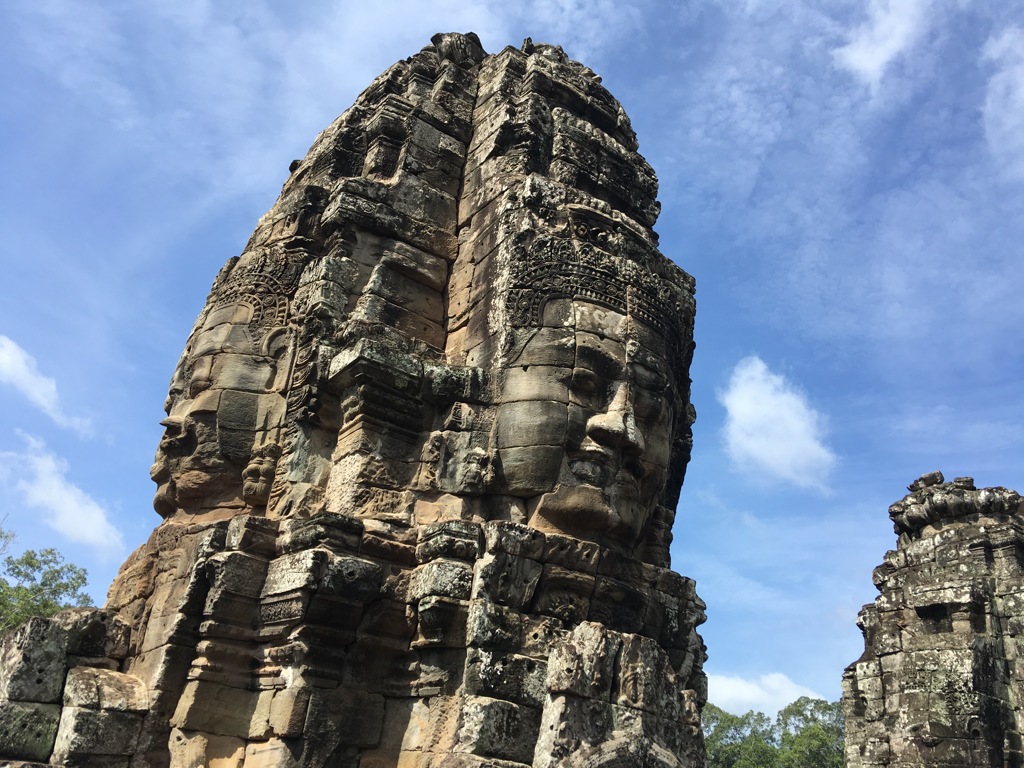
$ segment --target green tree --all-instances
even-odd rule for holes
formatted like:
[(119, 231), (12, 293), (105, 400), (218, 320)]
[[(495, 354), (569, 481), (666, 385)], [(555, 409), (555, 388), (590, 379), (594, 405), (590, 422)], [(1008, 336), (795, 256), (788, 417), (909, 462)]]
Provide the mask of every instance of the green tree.
[[(91, 600), (82, 590), (88, 581), (85, 569), (65, 562), (61, 554), (55, 549), (48, 548), (39, 551), (29, 550), (17, 557), (5, 556), (0, 574), (0, 634), (11, 630), (33, 616), (50, 616), (62, 608), (89, 605)], [(0, 528), (0, 555), (4, 555), (13, 539), (13, 534)]]
[(709, 768), (775, 768), (777, 764), (777, 750), (774, 725), (766, 715), (752, 711), (740, 716), (730, 714), (712, 704), (706, 704), (702, 717)]
[(802, 697), (779, 712), (776, 723), (779, 739), (779, 768), (842, 768), (844, 761), (845, 728), (841, 709), (839, 702), (827, 702), (823, 700)]
[(709, 768), (842, 768), (844, 740), (843, 721), (839, 703), (803, 697), (781, 710), (774, 722), (764, 714), (752, 711), (740, 716), (730, 714), (711, 704), (705, 706), (702, 717)]

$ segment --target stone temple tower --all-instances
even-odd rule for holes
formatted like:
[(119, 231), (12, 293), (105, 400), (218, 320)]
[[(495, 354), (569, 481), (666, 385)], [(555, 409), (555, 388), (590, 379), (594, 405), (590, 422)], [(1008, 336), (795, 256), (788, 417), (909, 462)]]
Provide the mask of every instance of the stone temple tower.
[(1018, 767), (1024, 764), (1021, 736), (1024, 722), (1024, 626), (1024, 504), (1017, 493), (1002, 487), (976, 489), (971, 477), (945, 482), (941, 473), (933, 471), (910, 485), (910, 494), (889, 508), (898, 538), (898, 548), (886, 554), (884, 563), (874, 570), (874, 581), (881, 594), (862, 610), (858, 622), (865, 636), (865, 653), (844, 672), (843, 705), (847, 732), (846, 765), (852, 768), (875, 766), (949, 768), (955, 766)]
[(691, 446), (690, 366), (694, 317), (693, 280), (656, 249), (657, 182), (622, 109), (593, 73), (553, 46), (530, 43), (487, 56), (475, 35), (439, 34), (422, 51), (388, 69), (293, 163), (279, 200), (261, 220), (243, 252), (220, 271), (173, 375), (162, 438), (152, 470), (161, 524), (120, 570), (104, 610), (73, 611), (27, 624), (4, 640), (0, 685), (0, 756), (74, 766), (480, 768), (635, 766), (673, 768), (704, 765), (700, 712), (706, 697), (703, 644), (695, 629), (705, 618), (692, 581), (669, 569), (670, 529)]

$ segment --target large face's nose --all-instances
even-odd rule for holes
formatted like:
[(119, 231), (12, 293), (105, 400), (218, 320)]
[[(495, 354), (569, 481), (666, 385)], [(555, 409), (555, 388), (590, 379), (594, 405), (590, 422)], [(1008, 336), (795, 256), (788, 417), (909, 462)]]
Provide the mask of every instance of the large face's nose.
[(612, 396), (605, 411), (596, 413), (587, 421), (587, 433), (589, 437), (600, 444), (621, 451), (624, 455), (639, 456), (644, 452), (644, 440), (636, 422), (632, 393), (628, 381), (615, 382)]

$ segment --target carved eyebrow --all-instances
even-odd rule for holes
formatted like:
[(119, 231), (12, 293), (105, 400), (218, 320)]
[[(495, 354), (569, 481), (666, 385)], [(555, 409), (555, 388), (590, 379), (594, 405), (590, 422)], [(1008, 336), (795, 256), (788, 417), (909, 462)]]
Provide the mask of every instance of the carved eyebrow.
[(638, 361), (633, 361), (628, 364), (630, 372), (632, 373), (634, 382), (638, 385), (648, 390), (660, 393), (667, 389), (669, 381), (666, 374), (661, 370), (646, 363)]
[(579, 344), (576, 351), (576, 367), (587, 367), (599, 375), (611, 379), (618, 378), (624, 369), (620, 361), (603, 351), (586, 345)]
[(638, 363), (646, 366), (660, 373), (664, 374), (664, 367), (663, 356), (660, 356), (650, 350), (648, 346), (636, 339), (631, 339), (627, 344), (627, 356), (630, 363)]

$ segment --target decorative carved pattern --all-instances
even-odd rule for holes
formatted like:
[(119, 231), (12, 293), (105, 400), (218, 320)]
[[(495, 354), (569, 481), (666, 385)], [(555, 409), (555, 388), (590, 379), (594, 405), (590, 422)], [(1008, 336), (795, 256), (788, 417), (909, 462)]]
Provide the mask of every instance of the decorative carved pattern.
[[(701, 766), (700, 709), (706, 697), (703, 644), (696, 630), (706, 617), (692, 581), (668, 570), (673, 509), (689, 452), (689, 366), (694, 311), (692, 279), (656, 250), (657, 184), (622, 110), (593, 73), (553, 46), (532, 43), (488, 57), (475, 35), (441, 34), (428, 47), (382, 74), (290, 170), (280, 198), (259, 223), (244, 252), (221, 270), (175, 374), (153, 476), (162, 524), (121, 570), (104, 611), (33, 621), (0, 648), (0, 757), (71, 765), (276, 767), (315, 766)], [(38, 738), (28, 744), (17, 729), (30, 721)]]
[(873, 574), (880, 596), (862, 609), (858, 619), (865, 641), (864, 655), (846, 669), (843, 682), (843, 704), (846, 723), (846, 764), (852, 768), (871, 766), (1012, 765), (1021, 764), (1021, 716), (1016, 704), (1022, 673), (1016, 645), (1024, 596), (1024, 565), (1019, 555), (1024, 546), (1023, 501), (1016, 492), (1003, 488), (975, 488), (971, 477), (945, 482), (941, 472), (931, 472), (909, 485), (909, 494), (888, 509), (900, 542)]

